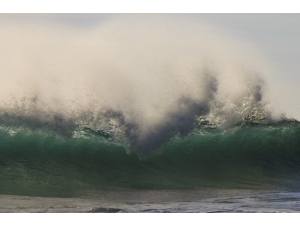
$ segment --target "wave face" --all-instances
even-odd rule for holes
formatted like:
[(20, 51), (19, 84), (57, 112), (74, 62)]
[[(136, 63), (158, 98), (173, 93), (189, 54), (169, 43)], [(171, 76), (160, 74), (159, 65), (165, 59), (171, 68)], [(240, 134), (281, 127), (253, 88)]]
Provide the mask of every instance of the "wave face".
[(0, 193), (17, 194), (48, 195), (72, 195), (101, 188), (186, 188), (209, 187), (250, 187), (255, 188), (284, 184), (291, 187), (296, 185), (296, 178), (300, 172), (300, 124), (294, 120), (269, 124), (243, 124), (226, 130), (217, 128), (205, 127), (195, 129), (186, 136), (176, 135), (160, 146), (156, 151), (146, 155), (130, 150), (130, 146), (125, 143), (118, 142), (107, 135), (87, 129), (76, 130), (72, 137), (63, 136), (51, 130), (22, 127), (1, 127), (0, 136), (0, 150), (1, 154), (0, 163)]
[(286, 120), (274, 105), (268, 86), (269, 66), (257, 52), (214, 28), (194, 21), (174, 19), (167, 17), (135, 17), (117, 17), (87, 28), (77, 28), (49, 23), (43, 25), (11, 20), (0, 20), (0, 48), (5, 50), (0, 52), (0, 193), (47, 195), (66, 195), (102, 188), (190, 188), (206, 186), (232, 187), (271, 185), (280, 183), (297, 174), (299, 162), (299, 122)]

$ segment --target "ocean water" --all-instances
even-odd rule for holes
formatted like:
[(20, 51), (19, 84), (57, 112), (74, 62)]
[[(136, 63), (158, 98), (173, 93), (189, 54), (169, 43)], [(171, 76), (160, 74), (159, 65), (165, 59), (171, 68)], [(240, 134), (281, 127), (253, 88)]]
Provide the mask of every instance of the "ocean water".
[(132, 150), (124, 143), (116, 141), (104, 132), (82, 129), (73, 136), (64, 136), (48, 129), (35, 129), (26, 127), (2, 126), (0, 132), (0, 212), (7, 212), (295, 212), (299, 210), (300, 184), (300, 124), (295, 121), (282, 121), (277, 123), (259, 124), (243, 124), (227, 130), (209, 127), (199, 128), (184, 136), (175, 136), (151, 153), (143, 153)]
[(300, 192), (256, 190), (226, 189), (228, 190), (212, 189), (203, 189), (201, 190), (128, 190), (108, 191), (108, 190), (79, 197), (68, 197), (64, 198), (52, 197), (40, 197), (8, 195), (0, 195), (0, 212), (38, 212), (47, 213), (55, 212), (76, 213), (80, 212), (101, 213), (235, 213), (240, 212), (244, 213), (269, 212), (300, 212)]
[(295, 110), (295, 104), (284, 107), (290, 101), (280, 94), (285, 88), (277, 82), (269, 65), (253, 47), (222, 33), (221, 29), (190, 20), (163, 16), (118, 16), (84, 28), (61, 23), (56, 19), (36, 23), (31, 19), (21, 25), (19, 19), (10, 18), (2, 18), (0, 33), (1, 39), (0, 48), (7, 50), (1, 52), (0, 117), (0, 208), (2, 212), (293, 212), (298, 210), (298, 198), (300, 190), (300, 122), (289, 118)]

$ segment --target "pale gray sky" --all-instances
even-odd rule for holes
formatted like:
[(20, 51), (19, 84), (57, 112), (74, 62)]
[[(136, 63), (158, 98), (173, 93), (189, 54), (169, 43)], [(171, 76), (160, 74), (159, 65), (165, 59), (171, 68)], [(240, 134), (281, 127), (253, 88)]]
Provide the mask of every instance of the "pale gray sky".
[(288, 110), (291, 115), (300, 119), (300, 66), (300, 14), (205, 14), (198, 17), (204, 20), (211, 24), (214, 24), (222, 28), (235, 37), (254, 43), (265, 56), (272, 64), (276, 73), (272, 74), (272, 75), (278, 84), (277, 90), (282, 99), (280, 99), (283, 108), (288, 108)]

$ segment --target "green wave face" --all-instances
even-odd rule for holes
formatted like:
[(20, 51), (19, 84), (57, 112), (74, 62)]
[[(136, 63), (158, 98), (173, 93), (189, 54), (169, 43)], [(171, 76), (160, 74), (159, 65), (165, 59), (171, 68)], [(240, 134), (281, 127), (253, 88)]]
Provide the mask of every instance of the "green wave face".
[(0, 194), (15, 194), (57, 196), (76, 195), (88, 191), (109, 188), (188, 188), (211, 187), (245, 187), (249, 188), (274, 187), (280, 186), (293, 188), (298, 187), (297, 178), (300, 173), (300, 126), (297, 122), (276, 124), (239, 126), (226, 131), (218, 129), (198, 129), (184, 137), (176, 136), (172, 138), (150, 154), (144, 155), (132, 150), (125, 144), (113, 142), (109, 138), (97, 135), (88, 135), (77, 137), (64, 137), (48, 130), (17, 129), (13, 130), (6, 128), (0, 129)]

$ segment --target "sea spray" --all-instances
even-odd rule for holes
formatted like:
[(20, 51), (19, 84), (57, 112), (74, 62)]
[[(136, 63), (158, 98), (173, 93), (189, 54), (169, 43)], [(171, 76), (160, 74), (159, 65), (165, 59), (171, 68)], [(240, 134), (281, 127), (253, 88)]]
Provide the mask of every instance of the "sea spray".
[(141, 151), (153, 151), (176, 134), (185, 135), (192, 131), (196, 126), (200, 117), (219, 126), (228, 127), (245, 120), (273, 119), (274, 116), (270, 106), (271, 102), (265, 88), (264, 74), (269, 73), (268, 65), (256, 51), (246, 47), (236, 40), (207, 25), (187, 20), (170, 20), (163, 16), (155, 18), (144, 17), (137, 19), (133, 17), (109, 19), (100, 24), (86, 28), (48, 23), (43, 25), (11, 20), (0, 21), (1, 31), (0, 74), (1, 78), (0, 97), (0, 122), (8, 125), (19, 121), (33, 128), (48, 127), (65, 136), (71, 136), (76, 127), (85, 127), (96, 131), (107, 130), (115, 136), (125, 136), (132, 148)]
[(0, 77), (0, 194), (45, 195), (54, 196), (79, 194), (86, 191), (116, 188), (138, 188), (142, 189), (220, 187), (255, 187), (270, 186), (299, 187), (298, 182), (290, 182), (298, 179), (300, 161), (299, 122), (279, 116), (268, 89), (270, 81), (264, 78), (271, 71), (264, 59), (253, 49), (207, 25), (185, 20), (170, 20), (163, 16), (154, 18), (117, 17), (87, 28), (48, 23), (43, 25), (11, 20), (0, 20)]

